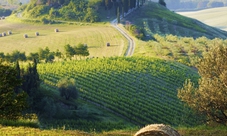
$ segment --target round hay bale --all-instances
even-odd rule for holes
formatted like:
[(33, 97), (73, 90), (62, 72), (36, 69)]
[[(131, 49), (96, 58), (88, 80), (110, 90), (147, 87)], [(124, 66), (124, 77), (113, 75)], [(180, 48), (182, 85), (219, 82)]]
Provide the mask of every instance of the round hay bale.
[(139, 130), (134, 136), (180, 136), (180, 134), (174, 129), (168, 126), (161, 124), (152, 124), (154, 125), (149, 125)]
[(28, 35), (26, 34), (24, 34), (24, 38), (28, 38)]
[(39, 36), (39, 32), (35, 32), (35, 36)]
[(110, 45), (110, 43), (105, 44), (107, 45), (108, 48)]
[(10, 31), (8, 31), (8, 35), (11, 35), (13, 33)]
[(2, 37), (2, 34), (0, 32), (0, 37)]
[(3, 31), (2, 36), (6, 36), (6, 33), (4, 32)]
[(55, 32), (59, 32), (59, 30), (57, 29), (55, 29)]

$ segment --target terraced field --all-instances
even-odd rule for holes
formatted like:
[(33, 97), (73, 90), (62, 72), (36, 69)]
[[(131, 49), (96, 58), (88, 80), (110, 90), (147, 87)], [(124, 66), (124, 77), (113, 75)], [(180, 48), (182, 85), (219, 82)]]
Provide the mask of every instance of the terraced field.
[(154, 123), (163, 123), (177, 126), (182, 124), (193, 125), (197, 123), (198, 117), (193, 114), (191, 110), (190, 110), (181, 103), (177, 97), (177, 88), (181, 87), (185, 80), (185, 79), (189, 78), (195, 81), (198, 77), (197, 73), (188, 67), (174, 62), (170, 62), (162, 60), (150, 58), (130, 57), (131, 58), (113, 57), (115, 58), (93, 59), (81, 61), (72, 61), (41, 64), (38, 65), (38, 69), (41, 79), (43, 79), (47, 86), (46, 87), (52, 86), (52, 91), (57, 92), (55, 86), (59, 79), (66, 77), (75, 78), (77, 86), (80, 90), (80, 98), (100, 106), (118, 115), (120, 115), (126, 118), (134, 124), (143, 125)]
[[(72, 46), (76, 45), (79, 43), (85, 43), (88, 45), (90, 56), (99, 57), (119, 56), (123, 56), (127, 50), (128, 44), (127, 39), (111, 26), (108, 24), (90, 24), (80, 23), (76, 25), (65, 24), (59, 25), (43, 25), (39, 24), (33, 25), (35, 24), (11, 23), (6, 21), (0, 20), (0, 33), (5, 32), (7, 33), (10, 29), (12, 31), (12, 35), (8, 35), (4, 37), (0, 37), (0, 52), (9, 53), (15, 50), (18, 50), (27, 54), (31, 52), (37, 52), (39, 48), (43, 48), (48, 47), (51, 51), (55, 51), (58, 49), (64, 53), (64, 45), (69, 44)], [(41, 36), (35, 36), (35, 32), (39, 32)], [(28, 35), (28, 39), (23, 37), (24, 33)], [(56, 33), (54, 31), (57, 27), (60, 32)], [(109, 47), (107, 47), (106, 44), (108, 42), (112, 45)]]

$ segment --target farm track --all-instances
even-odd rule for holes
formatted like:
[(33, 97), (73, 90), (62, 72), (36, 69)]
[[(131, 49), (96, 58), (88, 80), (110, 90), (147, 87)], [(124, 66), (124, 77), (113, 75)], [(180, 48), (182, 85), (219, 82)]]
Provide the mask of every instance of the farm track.
[[(135, 43), (132, 37), (128, 34), (127, 33), (127, 32), (119, 27), (117, 23), (117, 19), (113, 19), (115, 20), (111, 21), (111, 25), (117, 30), (127, 39), (129, 44), (128, 46), (127, 53), (126, 51), (125, 56), (132, 56), (134, 52), (135, 48)], [(129, 12), (124, 16), (126, 16), (132, 12), (133, 12), (133, 10)]]

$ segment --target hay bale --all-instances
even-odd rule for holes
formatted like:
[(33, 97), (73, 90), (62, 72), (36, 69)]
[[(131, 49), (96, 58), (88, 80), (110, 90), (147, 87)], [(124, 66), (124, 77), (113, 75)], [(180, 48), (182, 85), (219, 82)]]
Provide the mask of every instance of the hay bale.
[(0, 32), (0, 37), (2, 37), (2, 34)]
[(3, 31), (2, 36), (6, 36), (6, 33), (4, 32)]
[(57, 29), (55, 29), (55, 32), (59, 32), (59, 30)]
[(28, 38), (28, 35), (26, 34), (24, 34), (24, 38)]
[(105, 44), (107, 45), (108, 48), (110, 45), (110, 43)]
[(39, 32), (35, 32), (35, 36), (39, 36)]
[(13, 33), (10, 31), (8, 31), (8, 35), (11, 35)]
[(154, 125), (149, 125), (139, 130), (134, 136), (180, 136), (180, 135), (177, 131), (170, 127), (162, 124), (152, 124)]

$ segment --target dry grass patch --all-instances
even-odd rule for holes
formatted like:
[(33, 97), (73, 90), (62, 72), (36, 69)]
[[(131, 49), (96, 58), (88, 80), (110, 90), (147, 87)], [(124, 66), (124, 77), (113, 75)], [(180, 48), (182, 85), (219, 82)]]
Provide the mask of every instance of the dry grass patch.
[[(24, 52), (28, 55), (31, 52), (37, 52), (39, 48), (43, 48), (48, 47), (52, 51), (56, 51), (58, 48), (60, 52), (64, 53), (64, 45), (69, 44), (72, 46), (76, 45), (80, 43), (86, 43), (88, 47), (90, 53), (90, 57), (100, 57), (119, 56), (123, 56), (127, 48), (128, 43), (125, 37), (121, 35), (118, 31), (113, 28), (112, 26), (108, 25), (93, 24), (88, 26), (62, 25), (36, 25), (17, 23), (11, 23), (4, 21), (0, 23), (0, 32), (9, 31), (7, 30), (11, 30), (15, 33), (9, 37), (5, 37), (4, 40), (1, 37), (0, 44), (0, 51), (6, 53), (10, 53), (15, 50), (20, 50), (18, 51)], [(30, 37), (25, 40), (20, 36), (26, 33)], [(62, 31), (59, 34), (53, 31), (57, 28)], [(35, 31), (43, 34), (39, 36), (34, 36)], [(107, 42), (111, 43), (111, 47), (106, 47)]]

